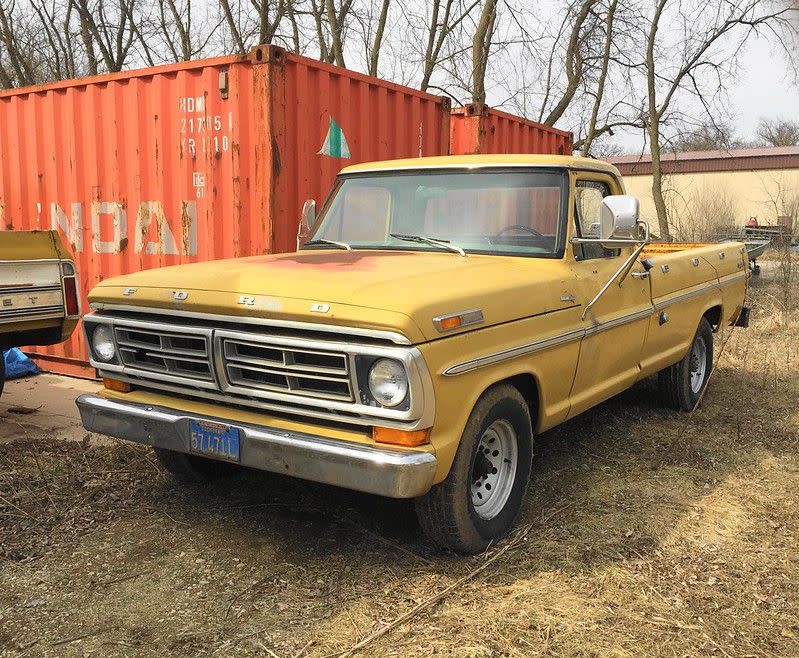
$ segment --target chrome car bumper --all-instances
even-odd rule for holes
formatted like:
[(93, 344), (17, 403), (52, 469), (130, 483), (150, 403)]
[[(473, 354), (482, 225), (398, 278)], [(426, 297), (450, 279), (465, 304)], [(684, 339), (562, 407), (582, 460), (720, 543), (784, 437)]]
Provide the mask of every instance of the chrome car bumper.
[(189, 453), (189, 424), (191, 420), (206, 420), (222, 423), (238, 429), (240, 434), (240, 463), (245, 466), (393, 498), (412, 498), (426, 493), (432, 485), (437, 463), (435, 456), (429, 453), (377, 447), (287, 430), (234, 422), (228, 420), (192, 414), (164, 407), (115, 400), (87, 393), (76, 400), (84, 427), (89, 431), (184, 453)]

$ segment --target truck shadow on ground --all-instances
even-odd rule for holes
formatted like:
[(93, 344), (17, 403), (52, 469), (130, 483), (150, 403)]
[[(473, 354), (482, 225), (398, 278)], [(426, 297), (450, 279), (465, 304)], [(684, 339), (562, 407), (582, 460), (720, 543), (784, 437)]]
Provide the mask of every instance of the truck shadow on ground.
[[(718, 483), (735, 466), (728, 459), (710, 454), (705, 458), (693, 458), (665, 475), (658, 468), (673, 438), (683, 430), (689, 416), (660, 407), (655, 382), (649, 379), (593, 409), (536, 438), (535, 457), (531, 483), (518, 524), (540, 524), (540, 533), (557, 532), (570, 546), (561, 555), (551, 554), (546, 568), (563, 567), (561, 560), (568, 552), (573, 568), (587, 568), (595, 559), (614, 559), (654, 548), (675, 521), (690, 505), (684, 495), (691, 490), (698, 497), (707, 493), (707, 483)], [(368, 551), (373, 559), (395, 562), (398, 551), (416, 556), (421, 564), (438, 565), (446, 572), (454, 556), (431, 545), (421, 533), (411, 501), (397, 501), (250, 470), (237, 477), (208, 486), (179, 489), (168, 483), (152, 491), (151, 507), (179, 516), (184, 523), (194, 524), (208, 517), (225, 533), (246, 543), (268, 539), (281, 545), (284, 554), (307, 553), (303, 559), (321, 559)], [(713, 390), (691, 424), (701, 423), (704, 431), (711, 415), (711, 433), (729, 431), (722, 420), (707, 411), (720, 403)], [(722, 396), (747, 384), (731, 370), (718, 390)], [(682, 479), (680, 501), (670, 503), (676, 478)], [(575, 560), (574, 546), (592, 547)], [(566, 511), (553, 520), (548, 517), (561, 507)]]

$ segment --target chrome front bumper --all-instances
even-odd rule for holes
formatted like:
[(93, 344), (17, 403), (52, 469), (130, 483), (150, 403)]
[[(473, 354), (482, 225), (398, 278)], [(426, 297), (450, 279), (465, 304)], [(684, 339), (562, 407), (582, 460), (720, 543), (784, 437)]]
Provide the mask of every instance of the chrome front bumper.
[(115, 400), (87, 393), (76, 400), (84, 427), (89, 431), (184, 453), (189, 453), (189, 424), (191, 420), (209, 420), (237, 428), (240, 434), (240, 463), (245, 466), (393, 498), (412, 498), (426, 493), (432, 485), (437, 465), (435, 456), (429, 453), (379, 447), (269, 427), (232, 422), (228, 420), (192, 414), (164, 407)]

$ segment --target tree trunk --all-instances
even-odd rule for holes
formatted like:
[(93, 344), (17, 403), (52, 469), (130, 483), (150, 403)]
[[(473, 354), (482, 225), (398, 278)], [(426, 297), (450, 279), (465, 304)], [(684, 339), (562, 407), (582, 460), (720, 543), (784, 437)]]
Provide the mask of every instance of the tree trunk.
[(662, 165), (660, 157), (659, 130), (657, 125), (649, 125), (650, 144), (652, 165), (652, 193), (657, 215), (659, 234), (662, 241), (670, 242), (672, 240), (668, 220), (668, 213), (667, 208), (663, 194), (662, 177)]
[(596, 132), (598, 116), (602, 103), (610, 59), (612, 43), (614, 15), (618, 4), (618, 0), (613, 0), (609, 6), (606, 21), (606, 31), (603, 55), (599, 79), (598, 78), (595, 100), (593, 106), (587, 134), (581, 149), (581, 156), (587, 156), (596, 136)]
[(346, 66), (343, 53), (343, 44), (342, 37), (343, 23), (338, 20), (337, 14), (333, 0), (326, 0), (326, 7), (328, 22), (330, 27), (332, 40), (332, 52), (335, 64), (342, 67)]
[(646, 47), (646, 58), (648, 114), (646, 121), (650, 144), (652, 167), (652, 193), (657, 215), (660, 239), (664, 241), (671, 241), (668, 219), (668, 215), (662, 189), (662, 168), (660, 156), (660, 123), (663, 112), (668, 103), (668, 98), (663, 108), (658, 107), (657, 99), (655, 50), (655, 42), (661, 16), (668, 0), (658, 0), (648, 35)]
[(239, 54), (244, 55), (246, 51), (242, 36), (239, 29), (228, 0), (220, 0), (220, 4), (221, 6), (232, 37), (235, 43), (235, 46)]
[(390, 4), (390, 0), (383, 0), (380, 14), (370, 55), (370, 59), (368, 73), (372, 76), (377, 76), (379, 56)]
[(473, 38), (472, 53), (473, 74), (472, 95), (472, 103), (485, 103), (486, 98), (485, 81), (488, 59), (495, 25), (497, 0), (486, 0)]

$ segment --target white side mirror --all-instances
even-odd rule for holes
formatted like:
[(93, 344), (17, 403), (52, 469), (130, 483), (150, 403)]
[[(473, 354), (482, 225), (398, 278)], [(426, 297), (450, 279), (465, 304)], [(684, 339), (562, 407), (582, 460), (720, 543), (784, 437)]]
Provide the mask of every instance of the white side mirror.
[(638, 231), (639, 211), (639, 202), (636, 197), (629, 195), (612, 195), (604, 198), (600, 215), (600, 239), (605, 240), (636, 240), (640, 237)]
[(299, 250), (301, 243), (308, 235), (316, 220), (316, 203), (314, 199), (307, 199), (304, 203), (301, 214), (301, 218), (299, 224), (297, 236), (297, 249)]

